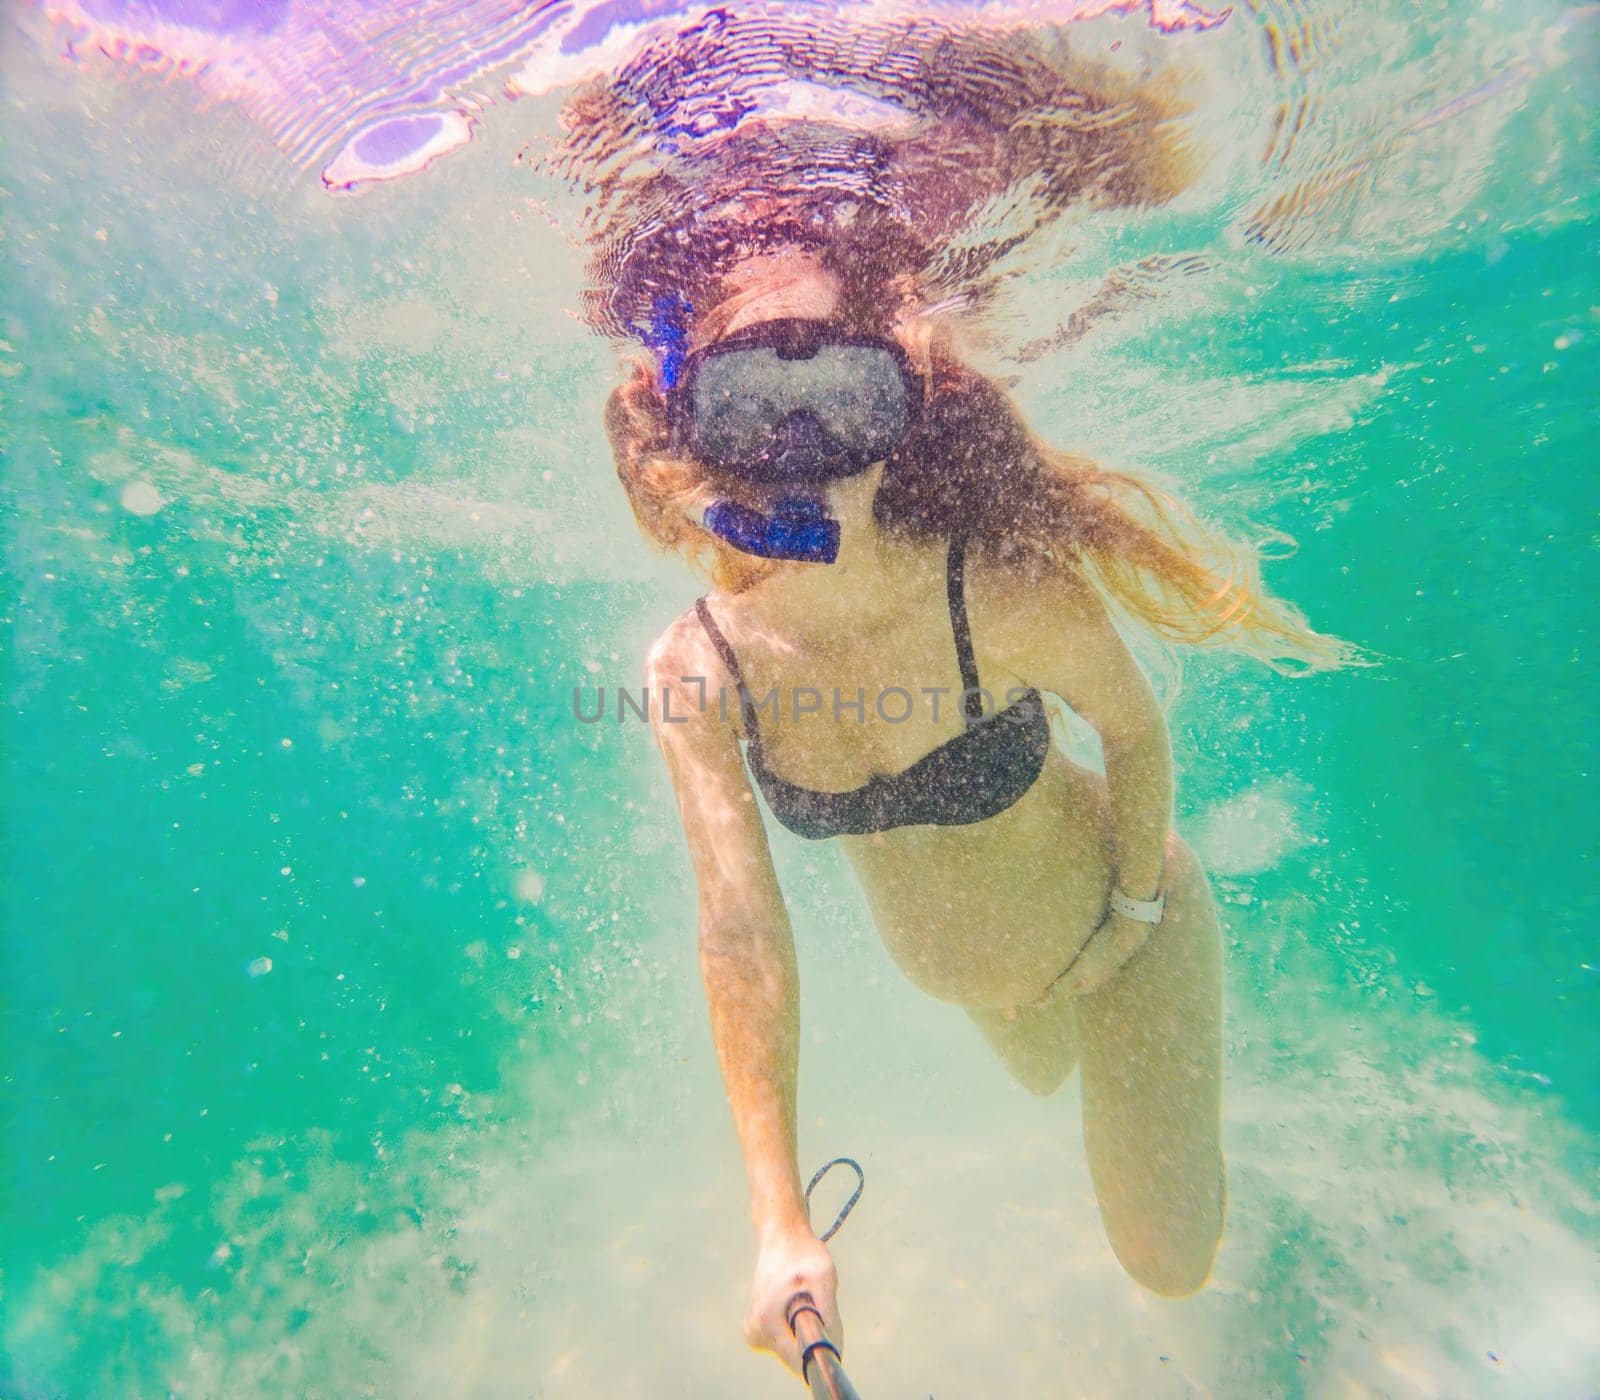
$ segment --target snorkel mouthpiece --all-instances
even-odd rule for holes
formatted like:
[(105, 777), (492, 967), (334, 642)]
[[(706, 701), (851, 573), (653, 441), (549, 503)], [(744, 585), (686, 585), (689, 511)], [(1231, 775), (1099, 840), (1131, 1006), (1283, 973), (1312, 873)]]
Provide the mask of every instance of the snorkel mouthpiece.
[(831, 563), (837, 558), (840, 528), (838, 522), (827, 517), (822, 503), (810, 497), (796, 496), (779, 499), (771, 515), (731, 501), (715, 501), (701, 514), (704, 527), (737, 549), (760, 557), (808, 562)]

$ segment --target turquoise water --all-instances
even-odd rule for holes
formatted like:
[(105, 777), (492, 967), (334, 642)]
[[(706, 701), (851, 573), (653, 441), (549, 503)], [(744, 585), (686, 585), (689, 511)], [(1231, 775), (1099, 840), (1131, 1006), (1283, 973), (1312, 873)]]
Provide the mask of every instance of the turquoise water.
[[(579, 260), (510, 171), (538, 102), (425, 176), (341, 203), (295, 177), (243, 116), (151, 82), (115, 82), (42, 59), (32, 26), (6, 46), (5, 242), (4, 1327), (3, 1395), (777, 1395), (799, 1391), (738, 1339), (748, 1267), (739, 1169), (698, 997), (693, 890), (666, 781), (644, 728), (574, 724), (572, 686), (636, 682), (648, 642), (699, 590), (686, 571), (644, 550), (613, 481), (598, 417), (617, 359), (570, 315)], [(886, 964), (838, 854), (775, 835), (807, 986), (802, 1161), (850, 1150), (868, 1168), (868, 1196), (838, 1244), (852, 1373), (867, 1394), (1575, 1395), (1592, 1393), (1600, 1365), (1594, 1177), (1600, 1164), (1593, 627), (1598, 351), (1591, 29), (1573, 62), (1532, 80), (1471, 131), (1436, 129), (1438, 182), (1372, 218), (1429, 225), (1412, 238), (1354, 232), (1321, 258), (1272, 258), (1183, 209), (1122, 240), (1208, 251), (1215, 273), (1024, 372), (1016, 393), (1053, 440), (1168, 472), (1214, 515), (1279, 527), (1301, 543), (1268, 577), (1324, 627), (1385, 655), (1381, 669), (1292, 681), (1233, 660), (1193, 659), (1172, 710), (1181, 826), (1213, 870), (1228, 935), (1230, 1226), (1211, 1289), (1187, 1304), (1152, 1301), (1115, 1269), (1093, 1213), (1071, 1090), (1042, 1105), (1010, 1086), (957, 1012), (920, 1000)]]

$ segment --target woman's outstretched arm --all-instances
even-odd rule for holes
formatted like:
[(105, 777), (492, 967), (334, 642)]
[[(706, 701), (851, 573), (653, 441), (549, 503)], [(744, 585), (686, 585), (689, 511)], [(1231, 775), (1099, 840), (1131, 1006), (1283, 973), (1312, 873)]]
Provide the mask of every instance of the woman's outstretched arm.
[(785, 1318), (785, 1304), (798, 1290), (812, 1293), (836, 1342), (842, 1337), (835, 1300), (836, 1283), (832, 1260), (809, 1226), (796, 1158), (796, 1097), (799, 1015), (798, 975), (792, 933), (757, 806), (741, 758), (734, 726), (721, 718), (716, 688), (728, 684), (731, 709), (736, 703), (731, 684), (692, 616), (667, 631), (652, 650), (647, 669), (653, 728), (673, 782), (700, 894), (699, 951), (713, 1037), (747, 1171), (759, 1256), (745, 1333), (752, 1346), (775, 1351), (794, 1370), (800, 1361)]

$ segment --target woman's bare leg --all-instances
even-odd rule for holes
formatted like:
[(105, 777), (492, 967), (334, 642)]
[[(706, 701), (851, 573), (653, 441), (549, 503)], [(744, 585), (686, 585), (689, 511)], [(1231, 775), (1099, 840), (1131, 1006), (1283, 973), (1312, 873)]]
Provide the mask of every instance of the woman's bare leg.
[(1203, 1286), (1222, 1233), (1226, 1194), (1220, 1123), (1222, 1075), (1222, 971), (1220, 926), (1206, 877), (1192, 851), (1174, 836), (1167, 847), (1168, 904), (1164, 921), (1104, 990), (1073, 999), (1083, 1077), (1083, 1113), (1087, 1154), (1107, 1234), (1118, 1258), (1136, 1281), (1165, 1296), (1185, 1296)]

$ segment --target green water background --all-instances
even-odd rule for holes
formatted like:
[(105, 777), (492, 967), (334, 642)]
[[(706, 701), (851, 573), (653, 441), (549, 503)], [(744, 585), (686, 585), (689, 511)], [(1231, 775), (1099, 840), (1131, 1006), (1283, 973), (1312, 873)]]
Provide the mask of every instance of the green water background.
[[(249, 198), (211, 199), (204, 162), (244, 136), (190, 133), (141, 173), (102, 113), (88, 115), (50, 78), (5, 156), (4, 801), (4, 1261), (9, 1395), (160, 1394), (194, 1336), (291, 1339), (343, 1285), (350, 1256), (396, 1231), (439, 1232), (433, 1287), (465, 1291), (475, 1265), (450, 1249), (451, 1202), (470, 1199), (477, 1161), (513, 1140), (533, 1156), (563, 1144), (563, 1124), (641, 1043), (714, 1074), (692, 1016), (692, 899), (671, 805), (643, 730), (573, 723), (572, 686), (636, 681), (645, 644), (697, 590), (669, 561), (644, 561), (607, 470), (598, 411), (614, 362), (570, 320), (532, 316), (525, 343), (479, 344), (485, 308), (450, 300), (451, 242), (493, 246), (484, 231), (446, 218), (453, 175), (389, 198), (392, 221), (319, 208), (272, 176), (233, 174)], [(1259, 295), (1232, 315), (1150, 318), (1114, 335), (1105, 354), (1204, 376), (1290, 380), (1286, 364), (1382, 378), (1383, 393), (1265, 455), (1224, 452), (1194, 489), (1206, 508), (1270, 523), (1301, 543), (1268, 577), (1322, 626), (1385, 654), (1380, 670), (1290, 681), (1227, 660), (1197, 663), (1172, 718), (1184, 823), (1269, 776), (1286, 786), (1298, 837), (1269, 867), (1220, 879), (1236, 972), (1292, 1055), (1296, 1028), (1272, 1023), (1273, 978), (1295, 975), (1294, 939), (1317, 939), (1339, 1009), (1415, 1008), (1419, 1038), (1396, 1049), (1403, 1070), (1427, 1066), (1441, 1024), (1475, 1044), (1484, 1090), (1548, 1126), (1561, 1165), (1592, 1184), (1599, 1141), (1593, 674), (1599, 313), (1594, 205), (1535, 222), (1509, 169), (1483, 195), (1479, 223), (1447, 249), (1370, 270), (1255, 263)], [(507, 255), (506, 278), (541, 276), (558, 243), (547, 235)], [(352, 337), (362, 306), (410, 306), (388, 340)], [(1081, 408), (1064, 389), (1028, 407), (1059, 441)], [(130, 483), (155, 483), (164, 503), (147, 516), (126, 507)], [(62, 178), (58, 151), (84, 151), (99, 180)], [(569, 522), (590, 551), (547, 571)], [(644, 1123), (671, 1107), (620, 1101)], [(1505, 146), (1537, 139), (1531, 116)]]

